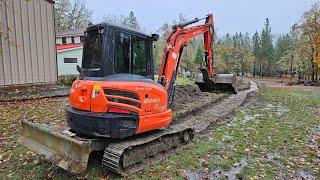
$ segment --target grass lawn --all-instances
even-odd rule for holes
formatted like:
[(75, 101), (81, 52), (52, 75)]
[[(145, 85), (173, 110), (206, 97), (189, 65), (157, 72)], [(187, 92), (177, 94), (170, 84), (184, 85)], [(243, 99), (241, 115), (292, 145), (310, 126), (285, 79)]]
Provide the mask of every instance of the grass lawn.
[(320, 97), (312, 92), (298, 91), (292, 91), (284, 89), (259, 90), (260, 101), (253, 106), (244, 107), (238, 110), (233, 120), (227, 124), (222, 125), (213, 131), (209, 132), (207, 136), (198, 139), (194, 146), (186, 148), (170, 158), (166, 162), (147, 169), (142, 173), (134, 177), (144, 179), (144, 178), (161, 179), (165, 178), (182, 179), (186, 177), (213, 177), (217, 178), (236, 177), (243, 177), (246, 179), (259, 179), (264, 178), (268, 179), (290, 177), (288, 178), (314, 176), (320, 178), (320, 103)]

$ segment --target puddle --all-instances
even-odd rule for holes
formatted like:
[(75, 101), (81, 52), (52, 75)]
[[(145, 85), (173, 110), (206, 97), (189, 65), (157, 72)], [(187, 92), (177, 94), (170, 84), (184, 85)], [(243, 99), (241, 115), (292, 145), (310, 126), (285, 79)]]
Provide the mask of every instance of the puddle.
[(262, 109), (268, 110), (274, 107), (274, 105), (272, 104), (267, 104), (265, 108)]
[[(275, 113), (277, 116), (281, 116), (285, 113), (290, 111), (289, 109), (285, 107), (280, 104), (276, 105), (270, 104), (266, 104), (264, 108), (262, 109), (266, 110), (270, 110), (275, 109)], [(271, 112), (269, 115), (270, 116), (272, 116)]]
[(186, 175), (187, 179), (192, 180), (202, 180), (202, 175), (201, 175), (197, 173), (192, 172), (188, 172)]
[(311, 180), (315, 180), (316, 179), (315, 176), (314, 176), (310, 173), (302, 170), (298, 170), (296, 174), (296, 175), (298, 179)]
[(280, 159), (280, 156), (278, 154), (272, 153), (267, 153), (265, 156), (265, 157), (267, 160), (268, 161), (272, 161), (276, 159)]
[(223, 142), (228, 141), (232, 141), (234, 139), (233, 136), (225, 135), (223, 135), (222, 140)]
[(255, 118), (262, 116), (260, 114), (257, 114), (253, 115), (246, 115), (244, 116), (244, 120), (241, 122), (245, 123), (249, 121), (252, 121), (257, 119)]
[(314, 133), (320, 136), (320, 125), (319, 125), (314, 128)]
[(202, 173), (200, 173), (190, 172), (185, 175), (187, 175), (187, 179), (192, 180), (211, 179), (225, 178), (231, 180), (235, 180), (240, 178), (236, 176), (243, 170), (244, 166), (245, 168), (248, 164), (248, 163), (247, 159), (242, 159), (240, 162), (230, 169), (228, 170), (224, 170), (221, 168), (216, 169), (210, 172)]
[(286, 108), (282, 106), (278, 106), (277, 109), (276, 113), (278, 116), (282, 116), (284, 113), (289, 112), (289, 109)]

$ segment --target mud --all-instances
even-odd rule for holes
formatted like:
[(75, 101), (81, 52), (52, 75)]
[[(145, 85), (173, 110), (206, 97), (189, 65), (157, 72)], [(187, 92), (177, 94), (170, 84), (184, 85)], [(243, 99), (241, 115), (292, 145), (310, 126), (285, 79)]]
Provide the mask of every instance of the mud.
[(229, 170), (224, 170), (221, 168), (216, 169), (210, 172), (198, 173), (193, 172), (189, 172), (186, 174), (187, 178), (187, 179), (192, 180), (212, 179), (227, 179), (232, 180), (241, 179), (241, 177), (238, 177), (237, 174), (241, 172), (245, 166), (246, 167), (248, 164), (248, 163), (246, 159), (242, 159), (242, 160)]
[(250, 86), (251, 86), (249, 90), (242, 91), (235, 95), (231, 95), (226, 98), (221, 100), (220, 102), (209, 107), (202, 111), (199, 111), (197, 115), (191, 116), (187, 116), (189, 117), (185, 120), (186, 122), (182, 124), (190, 127), (194, 127), (196, 132), (200, 132), (206, 129), (213, 123), (222, 118), (226, 117), (231, 113), (233, 113), (233, 111), (244, 103), (249, 93), (257, 90), (258, 88), (256, 84), (252, 82)]

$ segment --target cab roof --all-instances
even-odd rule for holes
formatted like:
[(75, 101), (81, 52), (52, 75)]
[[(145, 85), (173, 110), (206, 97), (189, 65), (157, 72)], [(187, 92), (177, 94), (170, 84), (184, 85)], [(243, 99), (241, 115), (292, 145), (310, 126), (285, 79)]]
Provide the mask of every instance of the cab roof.
[(89, 30), (93, 28), (102, 27), (105, 29), (111, 28), (116, 29), (120, 29), (118, 30), (124, 31), (131, 32), (138, 35), (143, 36), (147, 38), (151, 38), (151, 35), (141, 32), (129, 27), (125, 27), (123, 26), (117, 25), (110, 23), (102, 22), (104, 23), (100, 23), (92, 26), (87, 27), (87, 30)]

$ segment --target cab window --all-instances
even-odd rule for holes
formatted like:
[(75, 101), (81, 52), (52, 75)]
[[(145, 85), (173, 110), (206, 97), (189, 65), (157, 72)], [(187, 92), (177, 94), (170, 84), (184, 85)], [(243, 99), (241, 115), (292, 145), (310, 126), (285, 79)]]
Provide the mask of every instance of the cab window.
[(116, 32), (114, 36), (114, 62), (115, 72), (118, 73), (125, 73), (136, 74), (144, 76), (148, 76), (148, 72), (147, 43), (148, 41), (142, 37), (129, 34), (122, 32)]

